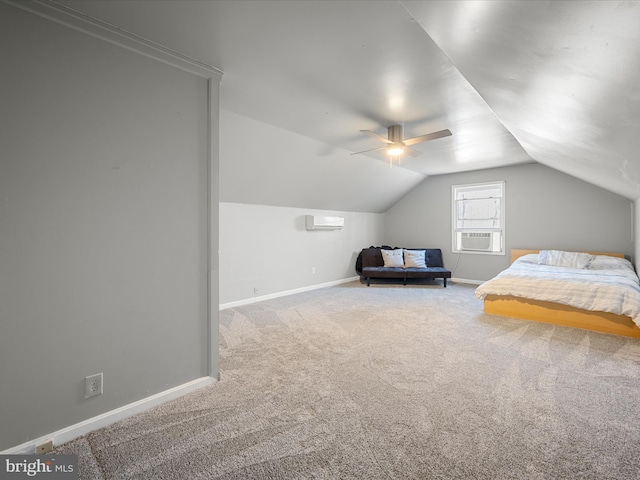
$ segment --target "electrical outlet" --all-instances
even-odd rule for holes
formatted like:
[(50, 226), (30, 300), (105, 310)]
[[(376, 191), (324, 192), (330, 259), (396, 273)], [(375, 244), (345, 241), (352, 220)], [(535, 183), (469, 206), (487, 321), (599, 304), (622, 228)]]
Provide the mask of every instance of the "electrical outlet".
[(85, 398), (90, 398), (99, 395), (103, 393), (103, 373), (97, 374), (85, 377)]
[(53, 449), (53, 441), (51, 440), (47, 442), (36, 446), (36, 454), (45, 454), (51, 452)]
[(254, 295), (257, 295), (259, 291), (257, 287), (254, 287)]
[(314, 267), (311, 268), (311, 273), (314, 274), (316, 274), (316, 268)]

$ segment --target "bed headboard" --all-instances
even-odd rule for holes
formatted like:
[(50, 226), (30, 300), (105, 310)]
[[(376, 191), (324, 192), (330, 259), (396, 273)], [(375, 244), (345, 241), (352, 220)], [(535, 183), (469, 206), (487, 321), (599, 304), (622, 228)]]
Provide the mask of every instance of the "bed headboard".
[[(511, 251), (511, 264), (518, 258), (524, 255), (529, 254), (539, 253), (540, 250), (513, 249)], [(625, 258), (625, 254), (621, 253), (603, 252), (584, 252), (593, 255), (604, 255), (621, 258)]]

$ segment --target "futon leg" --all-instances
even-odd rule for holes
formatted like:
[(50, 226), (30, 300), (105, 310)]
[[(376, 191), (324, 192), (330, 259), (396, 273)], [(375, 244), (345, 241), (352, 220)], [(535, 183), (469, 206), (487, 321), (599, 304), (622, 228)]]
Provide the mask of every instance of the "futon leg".
[(370, 286), (370, 277), (367, 277), (367, 286)]
[(445, 289), (447, 285), (447, 279), (445, 278), (443, 278), (443, 283)]

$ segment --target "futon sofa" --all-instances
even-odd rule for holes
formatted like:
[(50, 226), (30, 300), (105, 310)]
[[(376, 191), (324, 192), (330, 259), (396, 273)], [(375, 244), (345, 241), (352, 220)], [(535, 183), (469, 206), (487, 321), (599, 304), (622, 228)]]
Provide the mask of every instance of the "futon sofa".
[[(370, 247), (362, 250), (356, 263), (356, 271), (365, 278), (369, 287), (371, 278), (393, 278), (402, 279), (405, 286), (408, 278), (443, 279), (443, 285), (446, 289), (447, 278), (451, 278), (451, 271), (444, 269), (441, 249), (408, 249), (388, 247)], [(385, 266), (385, 260), (382, 255), (384, 250), (386, 258), (395, 257), (397, 266)], [(402, 267), (397, 261), (401, 258), (405, 260), (400, 260)]]

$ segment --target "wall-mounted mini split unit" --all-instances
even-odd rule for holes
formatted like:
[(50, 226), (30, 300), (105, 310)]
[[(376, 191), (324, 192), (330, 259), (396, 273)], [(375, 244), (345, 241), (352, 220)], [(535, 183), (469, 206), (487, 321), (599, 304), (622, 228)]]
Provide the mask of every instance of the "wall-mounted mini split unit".
[(328, 216), (324, 216), (306, 215), (306, 230), (338, 230), (344, 228), (344, 217)]

